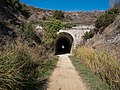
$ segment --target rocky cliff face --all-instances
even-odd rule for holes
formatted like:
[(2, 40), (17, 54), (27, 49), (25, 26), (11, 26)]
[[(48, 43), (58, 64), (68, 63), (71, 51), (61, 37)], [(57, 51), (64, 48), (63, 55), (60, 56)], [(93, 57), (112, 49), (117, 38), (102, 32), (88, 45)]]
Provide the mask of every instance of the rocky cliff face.
[(25, 16), (20, 15), (20, 12), (16, 10), (15, 9), (12, 5), (11, 0), (9, 0), (9, 2), (6, 0), (1, 0), (0, 3), (0, 49), (5, 45), (7, 41), (10, 41), (12, 44), (11, 39), (13, 41), (17, 36), (16, 30), (17, 31), (18, 30), (19, 32), (19, 30), (22, 26), (22, 21), (18, 18), (21, 17), (23, 18)]
[[(21, 11), (16, 8), (15, 7), (12, 2), (12, 0), (6, 1), (8, 0), (1, 0), (0, 3), (0, 22), (11, 24), (17, 25), (21, 25), (21, 21), (25, 21), (26, 20), (25, 16), (21, 14)], [(19, 2), (18, 5), (20, 4)], [(19, 7), (21, 7), (20, 5)]]
[(119, 14), (115, 21), (106, 28), (105, 29), (102, 33), (103, 34), (98, 34), (94, 35), (94, 37), (90, 39), (86, 42), (86, 46), (91, 46), (96, 49), (100, 49), (98, 50), (103, 49), (105, 49), (109, 51), (109, 52), (113, 52), (118, 56), (116, 57), (120, 58), (120, 14)]
[[(0, 3), (0, 51), (3, 51), (6, 45), (8, 45), (17, 46), (17, 42), (20, 42), (22, 45), (24, 40), (24, 43), (27, 43), (27, 40), (25, 40), (24, 30), (26, 26), (25, 26), (28, 21), (29, 23), (28, 19), (25, 14), (27, 14), (27, 9), (26, 11), (25, 6), (23, 7), (21, 3), (19, 1), (15, 0), (1, 0)], [(16, 1), (18, 2), (13, 2)], [(23, 13), (24, 12), (26, 13)]]

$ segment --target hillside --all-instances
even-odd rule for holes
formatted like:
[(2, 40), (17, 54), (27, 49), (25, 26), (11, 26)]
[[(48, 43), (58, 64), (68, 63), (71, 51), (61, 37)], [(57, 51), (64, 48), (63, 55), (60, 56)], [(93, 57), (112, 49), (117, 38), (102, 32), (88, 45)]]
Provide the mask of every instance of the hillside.
[(46, 52), (45, 44), (42, 42), (41, 41), (41, 36), (38, 35), (41, 33), (36, 32), (33, 23), (30, 23), (28, 19), (30, 15), (29, 11), (27, 9), (26, 5), (19, 2), (19, 0), (0, 0), (0, 90), (41, 90), (46, 87), (45, 86), (48, 80), (48, 78), (52, 72), (55, 67), (57, 62), (57, 59), (54, 55), (53, 57), (53, 53)]
[(120, 0), (118, 0), (115, 5), (106, 11), (97, 18), (94, 24), (95, 26), (96, 27), (88, 32), (87, 31), (83, 37), (83, 42), (82, 40), (81, 45), (76, 48), (75, 53), (75, 57), (79, 58), (78, 59), (77, 61), (81, 64), (85, 65), (87, 67), (97, 76), (98, 76), (110, 86), (110, 90), (119, 90), (120, 88)]
[[(7, 42), (11, 42), (11, 41), (15, 43), (17, 42), (28, 43), (29, 45), (28, 39), (25, 38), (27, 37), (23, 34), (25, 29), (27, 28), (27, 23), (28, 25), (30, 21), (31, 22), (35, 25), (31, 25), (34, 27), (36, 25), (33, 23), (39, 22), (43, 23), (44, 22), (51, 22), (51, 18), (52, 18), (55, 11), (42, 9), (29, 6), (27, 6), (23, 3), (22, 5), (19, 1), (9, 0), (0, 1), (0, 33), (0, 42), (1, 49), (6, 43)], [(59, 20), (63, 23), (65, 22), (69, 23), (73, 23), (77, 25), (82, 24), (93, 24), (96, 19), (99, 15), (103, 13), (104, 12), (99, 11), (89, 12), (64, 12), (62, 11), (64, 15), (64, 16), (63, 20)], [(33, 31), (37, 40), (34, 40), (32, 42), (34, 45), (34, 41), (37, 43), (36, 41), (40, 42), (41, 41), (39, 35), (39, 33), (34, 30), (36, 29), (33, 29)]]
[(35, 48), (37, 48), (41, 42), (41, 37), (37, 36), (40, 34), (38, 33), (36, 33), (35, 29), (32, 23), (29, 23), (29, 20), (28, 20), (31, 14), (30, 14), (29, 10), (28, 10), (26, 5), (24, 3), (22, 4), (18, 1), (20, 0), (4, 0), (0, 1), (0, 44), (1, 48), (0, 50), (2, 51), (4, 46), (8, 45), (8, 44), (13, 46), (17, 46), (18, 42), (20, 44), (26, 45), (25, 44), (29, 46), (29, 45), (32, 46), (30, 45), (35, 45)]
[[(21, 35), (18, 35), (18, 33), (22, 31), (23, 25), (23, 23), (27, 21), (26, 17), (22, 14), (20, 10), (18, 10), (18, 8), (14, 6), (15, 3), (12, 3), (12, 0), (1, 0), (0, 3), (0, 48), (3, 48), (1, 47), (6, 45), (6, 42), (10, 42), (10, 43), (14, 42), (17, 37)], [(18, 2), (16, 2), (17, 5), (21, 6), (22, 5)]]
[[(94, 22), (98, 16), (102, 14), (104, 11), (94, 11), (92, 12), (62, 12), (64, 13), (64, 17), (63, 22), (73, 23), (78, 24), (84, 24), (88, 25), (89, 24), (94, 24)], [(37, 8), (29, 6), (28, 5), (28, 9), (31, 13), (31, 15), (29, 19), (31, 21), (35, 21), (33, 22), (37, 21), (35, 22), (44, 21), (45, 18), (46, 21), (50, 21), (50, 19), (54, 13), (56, 11), (41, 9)]]
[(114, 53), (117, 55), (118, 59), (120, 58), (120, 15), (118, 15), (114, 21), (113, 23), (106, 27), (102, 33), (101, 34), (99, 33), (95, 34), (92, 38), (87, 41), (86, 44), (87, 46), (91, 46), (96, 49), (105, 49), (109, 51), (109, 52), (113, 52)]
[[(64, 46), (65, 42), (63, 39), (66, 39), (66, 41), (70, 41), (72, 46), (73, 40), (68, 37), (70, 36), (63, 36), (60, 43), (56, 40), (57, 36), (57, 32), (61, 29), (68, 29), (68, 30), (74, 26), (83, 24), (84, 25), (96, 25), (96, 21), (99, 28), (96, 28), (90, 36), (88, 31), (87, 33), (88, 37), (84, 43), (84, 45), (79, 46), (73, 51), (74, 55), (78, 59), (75, 66), (82, 67), (83, 64), (89, 69), (92, 74), (92, 77), (86, 68), (81, 68), (84, 70), (80, 70), (80, 74), (82, 74), (81, 71), (89, 77), (87, 80), (91, 79), (93, 84), (93, 88), (96, 87), (97, 88), (93, 90), (100, 90), (105, 87), (108, 88), (106, 85), (114, 88), (116, 88), (112, 90), (119, 90), (120, 84), (120, 69), (119, 65), (120, 51), (120, 14), (116, 10), (116, 9), (105, 11), (81, 12), (70, 12), (58, 11), (48, 10), (37, 8), (30, 6), (26, 6), (26, 4), (22, 3), (18, 0), (0, 0), (0, 90), (46, 90), (48, 84), (49, 78), (54, 70), (56, 66), (58, 59), (54, 54), (55, 44), (56, 43), (61, 44), (60, 49), (63, 45), (63, 52), (70, 42), (66, 44), (67, 46)], [(62, 73), (64, 69), (67, 77), (68, 77), (67, 72), (73, 68), (64, 68), (66, 61), (63, 58), (63, 63), (60, 64), (64, 67), (60, 70)], [(94, 79), (93, 75), (98, 76), (100, 80)], [(69, 76), (71, 81), (75, 76)], [(63, 80), (65, 80), (65, 74), (63, 73)], [(106, 48), (107, 52), (101, 52)], [(62, 83), (60, 79), (60, 84), (65, 85), (64, 82)], [(58, 75), (59, 77), (56, 77), (56, 80), (62, 75)], [(78, 62), (83, 63), (80, 66)], [(113, 56), (111, 52), (114, 52)], [(68, 62), (72, 62), (69, 59)], [(77, 71), (74, 69), (75, 73)], [(62, 37), (62, 34), (59, 36)], [(71, 84), (70, 86), (72, 86), (72, 82)], [(103, 86), (101, 89), (101, 85)], [(101, 82), (104, 81), (104, 83)], [(68, 85), (65, 86), (68, 87)], [(78, 78), (78, 73), (77, 76)], [(108, 90), (110, 89), (105, 89)]]

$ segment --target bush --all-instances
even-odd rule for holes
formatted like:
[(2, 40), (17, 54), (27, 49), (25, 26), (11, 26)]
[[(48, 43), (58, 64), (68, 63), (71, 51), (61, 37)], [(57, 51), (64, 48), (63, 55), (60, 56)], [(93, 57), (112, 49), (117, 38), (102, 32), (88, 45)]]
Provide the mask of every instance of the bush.
[(83, 47), (78, 47), (76, 50), (75, 54), (80, 61), (82, 63), (92, 70), (93, 72), (97, 74), (105, 81), (110, 85), (113, 90), (119, 90), (120, 88), (120, 69), (118, 60), (116, 60), (115, 56), (114, 56), (110, 53), (104, 50), (98, 51), (97, 51), (91, 48)]
[(112, 23), (113, 23), (113, 22), (118, 14), (119, 14), (119, 10), (116, 8), (112, 8), (110, 9), (103, 14), (99, 16), (95, 22), (95, 26), (96, 28), (104, 30), (104, 28), (105, 28)]
[(60, 21), (53, 18), (49, 24), (48, 25), (48, 29), (53, 31), (58, 32), (61, 28), (62, 30), (63, 26), (61, 22)]
[(86, 40), (91, 38), (95, 35), (94, 34), (98, 33), (96, 32), (102, 33), (105, 28), (112, 23), (113, 23), (117, 15), (119, 14), (120, 10), (118, 8), (114, 7), (115, 8), (112, 8), (107, 11), (103, 14), (99, 16), (95, 22), (95, 27), (92, 31), (91, 29), (90, 32), (86, 32), (83, 37), (83, 40)]
[(88, 31), (90, 32), (87, 31), (82, 38), (83, 38), (84, 41), (93, 37), (95, 33), (95, 31), (93, 30)]
[(97, 20), (95, 23), (95, 27), (97, 28), (101, 28), (101, 27), (105, 28), (106, 27), (110, 24), (115, 20), (115, 14), (102, 14)]
[(64, 18), (64, 12), (62, 11), (55, 11), (53, 14), (53, 18), (61, 20)]
[(44, 26), (45, 32), (45, 38), (44, 36), (45, 40), (44, 38), (45, 42), (44, 40), (46, 48), (49, 50), (49, 49), (53, 50), (54, 46), (53, 45), (57, 36), (57, 32), (61, 29), (63, 28), (63, 24), (59, 21), (55, 19), (51, 19), (53, 20), (49, 23), (48, 23)]

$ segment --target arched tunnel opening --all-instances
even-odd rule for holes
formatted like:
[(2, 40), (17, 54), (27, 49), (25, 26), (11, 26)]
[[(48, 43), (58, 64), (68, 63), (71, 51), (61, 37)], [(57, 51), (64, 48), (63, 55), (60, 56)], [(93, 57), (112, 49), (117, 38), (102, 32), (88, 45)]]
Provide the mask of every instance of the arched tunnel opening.
[(71, 52), (71, 50), (73, 42), (73, 38), (69, 33), (61, 32), (63, 33), (59, 33), (57, 39), (55, 43), (55, 55), (66, 54)]

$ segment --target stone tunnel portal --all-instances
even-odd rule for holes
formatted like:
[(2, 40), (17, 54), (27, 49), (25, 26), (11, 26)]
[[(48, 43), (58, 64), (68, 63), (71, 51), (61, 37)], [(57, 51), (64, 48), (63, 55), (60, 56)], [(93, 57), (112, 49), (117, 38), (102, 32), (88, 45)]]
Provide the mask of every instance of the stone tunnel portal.
[(55, 55), (57, 55), (69, 53), (71, 52), (73, 42), (73, 38), (70, 34), (65, 32), (61, 32), (60, 34), (59, 32), (57, 39), (55, 43)]

